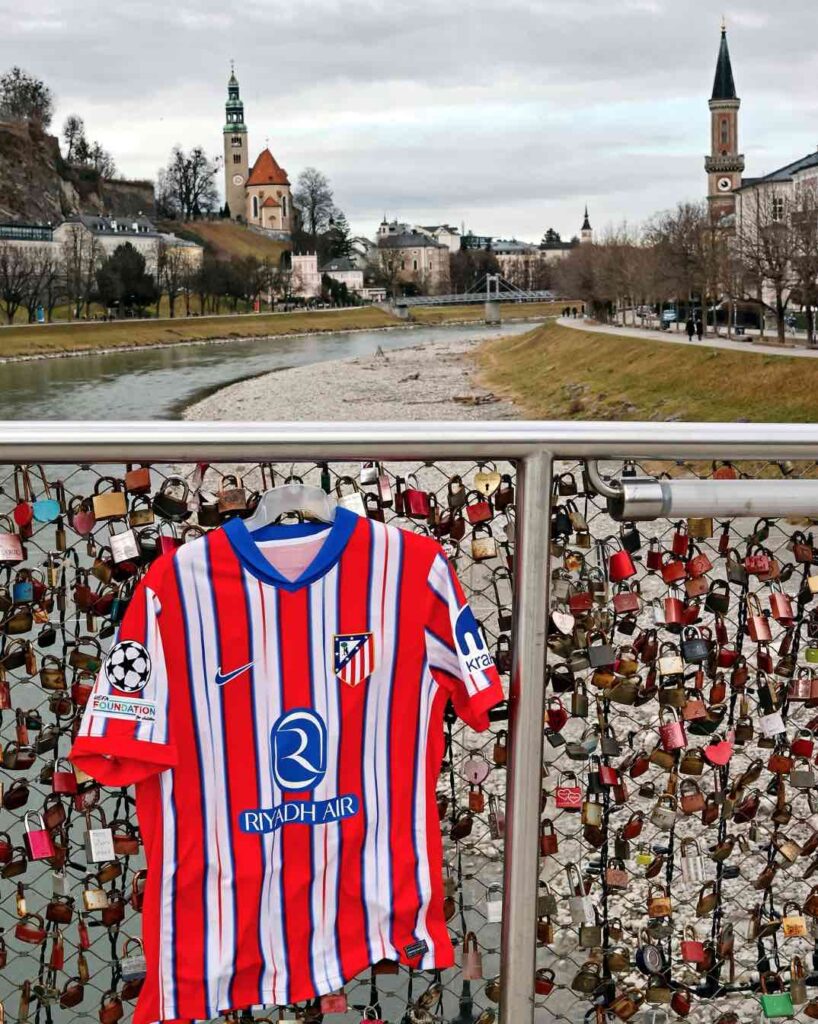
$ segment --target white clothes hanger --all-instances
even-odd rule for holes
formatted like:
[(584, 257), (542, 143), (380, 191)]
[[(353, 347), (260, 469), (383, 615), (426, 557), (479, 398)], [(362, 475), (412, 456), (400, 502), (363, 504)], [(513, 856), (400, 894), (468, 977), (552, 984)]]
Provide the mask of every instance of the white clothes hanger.
[(305, 518), (327, 523), (334, 523), (337, 503), (320, 487), (298, 483), (287, 483), (270, 489), (263, 493), (253, 514), (244, 520), (244, 524), (248, 531), (252, 533), (274, 523), (281, 517), (289, 513), (298, 512)]

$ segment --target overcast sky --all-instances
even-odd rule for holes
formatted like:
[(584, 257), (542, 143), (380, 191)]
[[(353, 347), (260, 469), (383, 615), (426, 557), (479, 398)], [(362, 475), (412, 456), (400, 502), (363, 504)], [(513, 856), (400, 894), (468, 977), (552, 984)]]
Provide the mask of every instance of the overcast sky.
[[(123, 176), (153, 178), (174, 144), (202, 144), (213, 155), (220, 153), (229, 60), (235, 57), (254, 158), (266, 141), (293, 181), (306, 165), (325, 171), (356, 232), (372, 233), (383, 215), (429, 224), (447, 221), (481, 233), (538, 240), (549, 225), (569, 236), (578, 230), (586, 200), (595, 229), (624, 220), (635, 222), (682, 199), (699, 199), (706, 190), (702, 159), (708, 145), (708, 108), (718, 46), (721, 9), (713, 0), (291, 0), (105, 0), (0, 0), (1, 62), (20, 65), (45, 79), (58, 97), (56, 127), (70, 111), (84, 116), (89, 134), (112, 151)], [(741, 110), (740, 141), (750, 175), (762, 173), (815, 149), (818, 139), (817, 0), (726, 0), (723, 5)]]

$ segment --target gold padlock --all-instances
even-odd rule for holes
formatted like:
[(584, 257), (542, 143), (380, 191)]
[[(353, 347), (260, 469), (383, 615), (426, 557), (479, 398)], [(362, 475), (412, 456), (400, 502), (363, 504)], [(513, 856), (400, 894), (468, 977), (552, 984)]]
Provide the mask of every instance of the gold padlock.
[(690, 537), (699, 540), (713, 538), (713, 519), (709, 517), (693, 517), (687, 519), (688, 531)]
[(101, 910), (107, 908), (109, 903), (107, 893), (92, 881), (91, 876), (86, 876), (86, 883), (82, 894), (83, 904), (86, 911), (90, 911)]

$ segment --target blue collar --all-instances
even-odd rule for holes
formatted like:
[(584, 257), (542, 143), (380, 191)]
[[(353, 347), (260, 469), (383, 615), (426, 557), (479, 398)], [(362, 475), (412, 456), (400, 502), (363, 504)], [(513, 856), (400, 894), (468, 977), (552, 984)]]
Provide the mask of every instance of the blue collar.
[(241, 518), (231, 519), (223, 528), (237, 556), (250, 573), (270, 585), (291, 591), (296, 590), (315, 581), (331, 569), (341, 556), (360, 519), (357, 514), (338, 506), (334, 521), (330, 526), (327, 536), (312, 562), (296, 580), (289, 580), (274, 568), (258, 546), (258, 542), (311, 536), (327, 529), (327, 524), (321, 523), (271, 524), (251, 533)]

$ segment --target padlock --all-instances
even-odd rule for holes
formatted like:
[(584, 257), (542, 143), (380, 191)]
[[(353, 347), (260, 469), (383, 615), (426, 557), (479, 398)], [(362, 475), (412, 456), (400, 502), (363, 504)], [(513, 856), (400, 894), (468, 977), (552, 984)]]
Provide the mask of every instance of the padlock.
[(612, 553), (609, 559), (608, 568), (608, 574), (611, 581), (617, 583), (621, 582), (634, 576), (637, 574), (637, 570), (629, 551), (621, 548)]
[(96, 828), (91, 828), (91, 812), (86, 810), (86, 831), (84, 840), (87, 863), (99, 863), (115, 859), (112, 831), (106, 824), (104, 814), (100, 808), (96, 811), (100, 817), (101, 825)]
[(35, 945), (39, 945), (45, 942), (47, 937), (47, 932), (43, 918), (40, 915), (27, 913), (17, 922), (14, 930), (14, 934), (16, 938), (27, 943)]
[(590, 797), (582, 803), (581, 820), (583, 825), (587, 825), (600, 826), (602, 823), (604, 806), (602, 800), (596, 797)]
[[(97, 521), (125, 517), (127, 513), (127, 502), (125, 493), (122, 487), (122, 481), (111, 477), (102, 477), (97, 481), (92, 498), (92, 503), (94, 516)], [(106, 489), (100, 489), (105, 484), (111, 485)]]
[(704, 883), (700, 890), (696, 905), (696, 915), (699, 917), (705, 917), (711, 914), (718, 904), (718, 897), (715, 880)]
[[(24, 838), (28, 857), (32, 860), (41, 860), (50, 858), (56, 855), (52, 837), (45, 827), (41, 815), (31, 811), (27, 811), (24, 818), (25, 833)], [(34, 829), (30, 827), (29, 819), (30, 815), (35, 815), (39, 827)]]
[(635, 1015), (644, 1001), (644, 997), (638, 988), (632, 987), (620, 993), (614, 998), (609, 1007), (610, 1011), (622, 1021), (628, 1021)]
[(676, 709), (669, 707), (662, 707), (659, 714), (659, 731), (660, 741), (664, 750), (670, 752), (687, 747), (687, 738), (684, 723), (680, 718)]
[(807, 937), (808, 933), (807, 922), (801, 911), (799, 904), (794, 901), (789, 901), (784, 903), (782, 922), (782, 928), (785, 938)]
[(692, 926), (686, 926), (684, 930), (684, 937), (681, 942), (681, 957), (684, 961), (698, 966), (704, 963), (706, 957), (704, 944), (697, 937), (695, 928)]
[(674, 826), (677, 815), (677, 797), (667, 794), (658, 798), (650, 817), (650, 822), (663, 831), (668, 831)]
[[(125, 981), (132, 981), (145, 977), (147, 969), (143, 946), (141, 939), (134, 937), (128, 937), (123, 947), (123, 952), (120, 962), (121, 979)], [(138, 950), (135, 954), (130, 951), (135, 945)]]
[(776, 992), (770, 992), (771, 985), (783, 990), (783, 983), (777, 974), (768, 971), (761, 973), (760, 981), (761, 987), (760, 1001), (763, 1014), (769, 1019), (794, 1016), (794, 1010), (793, 1001), (789, 992), (780, 991)]
[(548, 856), (557, 852), (558, 848), (558, 838), (551, 819), (546, 818), (542, 820), (540, 827), (540, 851), (543, 856)]
[(611, 666), (615, 663), (616, 656), (613, 648), (606, 640), (605, 634), (600, 631), (590, 631), (588, 634), (588, 646), (587, 653), (589, 662), (591, 667), (596, 668)]
[(502, 919), (503, 903), (503, 891), (502, 886), (495, 884), (488, 887), (486, 902), (486, 918), (489, 923), (500, 923)]
[(593, 922), (585, 922), (581, 923), (579, 929), (578, 944), (579, 948), (586, 949), (594, 949), (598, 947), (602, 944), (602, 928), (598, 912), (594, 907), (594, 915)]
[(108, 525), (109, 535), (109, 542), (114, 562), (119, 565), (129, 561), (138, 561), (141, 556), (140, 546), (133, 528), (124, 523), (125, 527), (121, 532), (116, 533), (113, 526), (117, 525), (117, 520), (111, 520)]
[[(796, 759), (789, 774), (789, 781), (790, 785), (797, 789), (810, 789), (816, 785), (816, 779), (807, 756)], [(803, 768), (798, 766), (803, 764)]]
[(97, 884), (90, 874), (85, 877), (85, 882), (82, 895), (84, 909), (87, 911), (103, 910), (108, 907), (109, 902), (107, 893)]
[(672, 912), (672, 900), (668, 891), (660, 886), (654, 886), (650, 885), (648, 889), (647, 906), (647, 912), (649, 917), (656, 918), (662, 918), (671, 916)]
[(471, 551), (472, 558), (476, 561), (483, 561), (495, 557), (497, 552), (496, 547), (496, 542), (489, 524), (485, 523), (479, 523), (472, 528)]
[(761, 716), (759, 720), (759, 728), (762, 736), (771, 738), (782, 733), (786, 732), (786, 727), (783, 721), (782, 715), (780, 710), (775, 710), (767, 714)]
[(683, 882), (690, 884), (699, 884), (705, 880), (705, 870), (704, 859), (701, 855), (697, 841), (692, 838), (686, 838), (681, 841), (680, 858), (680, 864)]
[(100, 1024), (115, 1024), (121, 1019), (124, 1014), (124, 1010), (122, 1002), (120, 998), (114, 990), (109, 990), (103, 994), (98, 1015)]
[(678, 675), (683, 675), (684, 671), (684, 664), (683, 660), (679, 654), (678, 647), (671, 642), (663, 642), (659, 650), (657, 664), (659, 675), (663, 677)]
[(555, 795), (555, 802), (558, 809), (570, 811), (580, 811), (582, 804), (582, 790), (578, 783), (576, 774), (572, 772), (566, 772), (559, 775)]
[(461, 976), (465, 980), (479, 980), (483, 977), (482, 968), (482, 956), (477, 943), (476, 933), (470, 931), (466, 933), (463, 943), (462, 966)]

